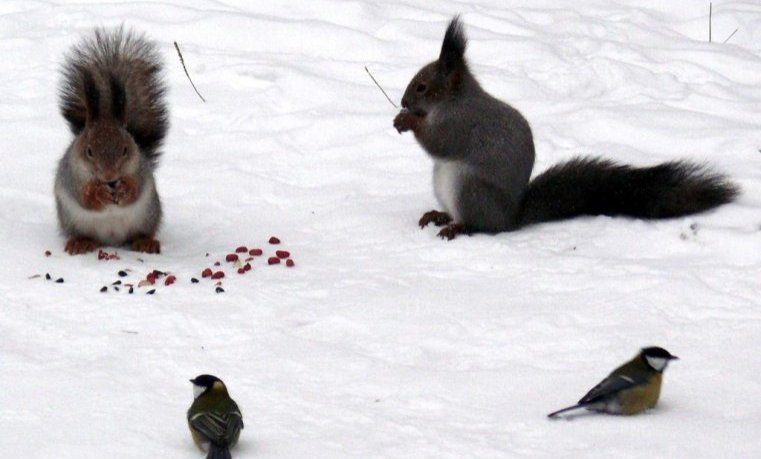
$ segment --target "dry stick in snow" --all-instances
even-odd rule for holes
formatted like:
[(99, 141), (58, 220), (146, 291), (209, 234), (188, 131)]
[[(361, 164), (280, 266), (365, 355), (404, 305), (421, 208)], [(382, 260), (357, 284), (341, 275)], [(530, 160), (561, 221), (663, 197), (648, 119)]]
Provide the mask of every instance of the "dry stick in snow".
[(366, 65), (364, 68), (370, 77), (376, 85), (381, 91), (390, 103), (396, 108), (398, 108), (396, 105), (377, 81), (373, 76), (367, 67)]
[(739, 29), (737, 28), (727, 37), (728, 38), (724, 40), (723, 44), (726, 44), (734, 35)]
[(709, 3), (709, 43), (713, 42), (712, 41), (712, 3)]
[(185, 73), (192, 86), (196, 93), (203, 102), (205, 103), (206, 101), (196, 88), (189, 74), (185, 65), (183, 57), (179, 47), (176, 41), (175, 40), (174, 45), (176, 49), (181, 63)]

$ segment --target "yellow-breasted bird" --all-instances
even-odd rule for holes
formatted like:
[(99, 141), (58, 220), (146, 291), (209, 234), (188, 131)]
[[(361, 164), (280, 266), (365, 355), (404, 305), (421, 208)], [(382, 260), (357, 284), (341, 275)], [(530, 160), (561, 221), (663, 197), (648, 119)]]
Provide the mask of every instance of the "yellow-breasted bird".
[(187, 416), (189, 427), (195, 443), (202, 451), (208, 451), (207, 459), (232, 459), (229, 449), (237, 443), (243, 426), (242, 415), (236, 403), (229, 395), (225, 384), (215, 376), (204, 374), (190, 380), (193, 385), (194, 393), (194, 401), (188, 411)]
[(552, 418), (561, 413), (581, 408), (604, 413), (630, 415), (639, 413), (655, 406), (659, 398), (664, 370), (670, 361), (679, 359), (661, 347), (648, 347), (641, 350), (633, 359), (614, 370), (611, 374), (593, 388), (575, 405), (551, 413), (547, 416)]

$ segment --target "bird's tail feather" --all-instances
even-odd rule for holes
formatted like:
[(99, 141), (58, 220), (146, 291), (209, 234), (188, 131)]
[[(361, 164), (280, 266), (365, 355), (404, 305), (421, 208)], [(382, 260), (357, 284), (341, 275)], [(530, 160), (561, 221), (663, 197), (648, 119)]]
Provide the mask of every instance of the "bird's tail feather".
[(577, 404), (559, 410), (548, 414), (548, 418), (553, 418), (562, 413), (578, 409), (583, 408), (587, 405), (583, 404)]
[(232, 459), (232, 457), (228, 447), (226, 446), (217, 445), (212, 442), (209, 446), (209, 450), (206, 459)]

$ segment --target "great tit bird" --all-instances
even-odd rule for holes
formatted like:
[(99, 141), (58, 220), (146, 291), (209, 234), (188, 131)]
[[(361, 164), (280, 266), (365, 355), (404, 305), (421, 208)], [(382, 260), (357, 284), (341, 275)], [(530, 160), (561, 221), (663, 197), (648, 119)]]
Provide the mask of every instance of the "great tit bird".
[(582, 408), (602, 413), (630, 415), (639, 413), (656, 405), (659, 397), (663, 378), (662, 374), (669, 362), (678, 358), (661, 347), (648, 347), (643, 349), (633, 359), (619, 367), (593, 388), (575, 405), (551, 413), (547, 416), (552, 418), (561, 413)]
[(238, 441), (243, 424), (242, 415), (236, 403), (229, 395), (225, 384), (215, 376), (204, 374), (190, 380), (193, 385), (194, 395), (194, 400), (187, 413), (188, 424), (194, 441), (201, 450), (208, 451), (207, 459), (231, 459), (229, 448), (233, 447)]

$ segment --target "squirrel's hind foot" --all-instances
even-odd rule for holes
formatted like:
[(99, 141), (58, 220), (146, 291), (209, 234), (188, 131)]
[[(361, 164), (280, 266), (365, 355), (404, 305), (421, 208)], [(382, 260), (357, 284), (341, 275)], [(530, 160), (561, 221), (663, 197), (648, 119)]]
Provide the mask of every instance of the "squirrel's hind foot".
[(98, 248), (99, 244), (94, 239), (85, 238), (71, 237), (67, 242), (65, 246), (65, 251), (71, 255), (76, 255), (88, 253), (93, 251)]
[(454, 239), (457, 235), (462, 234), (470, 235), (470, 231), (465, 225), (458, 223), (450, 223), (443, 228), (437, 235), (443, 239), (450, 240)]
[(160, 253), (160, 242), (152, 237), (143, 237), (135, 239), (131, 242), (130, 247), (134, 251), (142, 252), (152, 254), (156, 254)]
[(448, 213), (435, 210), (432, 210), (425, 213), (420, 219), (418, 223), (421, 228), (425, 228), (428, 224), (432, 223), (436, 226), (443, 226), (448, 224), (452, 222), (452, 217)]

